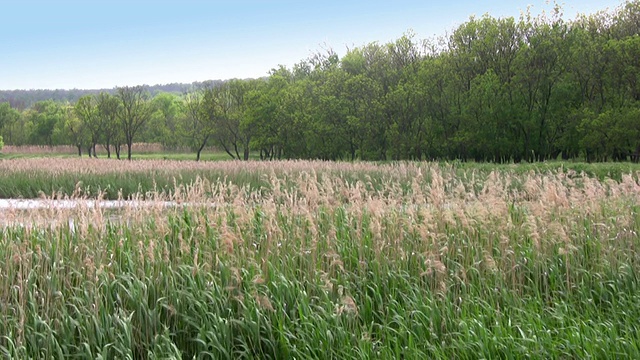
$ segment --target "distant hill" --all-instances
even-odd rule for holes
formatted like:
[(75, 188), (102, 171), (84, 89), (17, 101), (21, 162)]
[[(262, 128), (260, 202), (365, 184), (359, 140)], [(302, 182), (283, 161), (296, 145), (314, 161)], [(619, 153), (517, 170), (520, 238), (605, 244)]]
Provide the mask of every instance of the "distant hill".
[[(51, 100), (59, 102), (66, 102), (75, 103), (81, 97), (87, 95), (93, 95), (102, 92), (115, 93), (115, 88), (110, 89), (75, 89), (67, 90), (63, 89), (49, 90), (45, 89), (23, 90), (0, 90), (0, 103), (5, 102), (9, 102), (11, 106), (16, 109), (23, 110), (30, 107), (38, 101)], [(195, 86), (201, 85), (206, 82), (195, 82), (191, 84), (185, 83), (175, 83), (160, 85), (154, 85), (148, 87), (151, 94), (154, 95), (160, 92), (166, 92), (179, 94)], [(222, 82), (221, 80), (215, 80), (213, 81), (206, 81), (215, 83)]]

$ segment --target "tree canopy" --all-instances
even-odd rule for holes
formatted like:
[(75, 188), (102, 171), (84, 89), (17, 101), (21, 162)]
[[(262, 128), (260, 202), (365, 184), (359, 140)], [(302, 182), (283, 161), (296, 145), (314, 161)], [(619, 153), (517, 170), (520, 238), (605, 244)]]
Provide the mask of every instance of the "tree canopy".
[(100, 91), (65, 101), (42, 100), (25, 107), (15, 102), (0, 103), (0, 128), (6, 144), (72, 144), (95, 154), (96, 144), (101, 144), (109, 151), (114, 146), (119, 157), (120, 144), (127, 145), (129, 158), (134, 140), (161, 143), (166, 147), (184, 147), (195, 151), (197, 159), (205, 146), (215, 146), (235, 159), (248, 159), (250, 152), (259, 153), (262, 159), (302, 158), (355, 160), (450, 159), (485, 161), (537, 161), (560, 158), (580, 158), (595, 161), (640, 159), (640, 0), (626, 2), (616, 9), (564, 20), (560, 6), (550, 14), (524, 14), (519, 18), (472, 17), (442, 38), (420, 40), (410, 31), (391, 43), (373, 43), (350, 49), (341, 58), (331, 49), (321, 51), (290, 68), (279, 66), (263, 79), (216, 81), (183, 86), (181, 91), (159, 93), (146, 86), (117, 88), (113, 91)]

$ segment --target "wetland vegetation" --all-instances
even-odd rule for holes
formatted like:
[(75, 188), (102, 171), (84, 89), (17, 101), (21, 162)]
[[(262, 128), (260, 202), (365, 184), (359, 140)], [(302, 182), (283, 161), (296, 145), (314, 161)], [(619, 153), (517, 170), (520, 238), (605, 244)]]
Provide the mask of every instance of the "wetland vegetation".
[[(0, 312), (4, 320), (0, 326), (0, 353), (10, 358), (51, 358), (68, 356), (99, 358), (475, 358), (535, 357), (539, 358), (638, 357), (640, 353), (637, 322), (640, 306), (638, 291), (640, 209), (637, 170), (621, 172), (617, 179), (594, 176), (561, 167), (550, 170), (501, 165), (494, 167), (430, 163), (340, 163), (300, 161), (199, 163), (179, 161), (155, 163), (111, 161), (135, 183), (135, 173), (180, 178), (166, 188), (145, 189), (137, 196), (194, 205), (178, 207), (123, 208), (124, 223), (110, 218), (107, 210), (97, 207), (39, 210), (40, 218), (59, 219), (56, 226), (35, 223), (4, 227), (0, 233)], [(28, 159), (2, 161), (29, 163), (24, 168), (61, 177), (110, 176), (100, 161), (67, 158), (67, 163)], [(79, 191), (56, 196), (85, 197)]]

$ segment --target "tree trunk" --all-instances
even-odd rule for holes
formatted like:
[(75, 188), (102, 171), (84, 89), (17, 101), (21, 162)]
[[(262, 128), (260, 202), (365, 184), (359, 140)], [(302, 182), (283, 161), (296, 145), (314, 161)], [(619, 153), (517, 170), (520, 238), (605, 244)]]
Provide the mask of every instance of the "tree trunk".
[(240, 157), (238, 149), (237, 143), (234, 142), (234, 149), (236, 157), (236, 159), (240, 160)]
[(208, 141), (209, 137), (209, 135), (207, 135), (203, 140), (203, 141), (197, 150), (197, 152), (196, 161), (200, 161), (201, 155), (201, 153), (206, 145)]
[(205, 146), (206, 142), (202, 144), (197, 150), (196, 161), (200, 161), (201, 155), (201, 153), (203, 149)]
[(225, 142), (219, 141), (220, 144), (228, 155), (233, 159), (235, 159), (234, 155), (232, 154), (230, 150), (224, 143)]
[(127, 160), (132, 160), (132, 144), (133, 143), (129, 142), (127, 144)]
[(78, 150), (78, 156), (81, 157), (82, 157), (82, 149), (81, 145), (76, 145)]

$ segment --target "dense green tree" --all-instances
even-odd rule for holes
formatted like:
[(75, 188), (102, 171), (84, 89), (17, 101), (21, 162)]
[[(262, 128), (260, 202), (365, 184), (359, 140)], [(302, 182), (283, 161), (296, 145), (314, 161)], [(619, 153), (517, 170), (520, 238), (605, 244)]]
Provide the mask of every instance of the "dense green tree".
[(173, 93), (161, 92), (151, 98), (152, 106), (155, 110), (150, 119), (145, 125), (140, 137), (144, 142), (157, 143), (161, 144), (164, 148), (171, 149), (178, 147), (181, 139), (178, 134), (178, 124), (183, 121), (185, 115), (181, 106), (181, 100), (179, 96)]
[[(234, 146), (236, 157), (245, 161), (249, 160), (251, 140), (255, 132), (255, 127), (252, 123), (252, 119), (249, 112), (250, 100), (252, 93), (258, 85), (262, 83), (262, 80), (250, 80), (230, 80), (228, 89), (231, 101), (231, 112), (228, 117), (228, 123), (232, 123), (237, 124), (237, 130), (236, 136), (238, 145), (234, 139)], [(238, 147), (242, 149), (242, 157), (239, 156)], [(232, 127), (236, 128), (234, 124)]]
[(248, 103), (247, 99), (251, 90), (255, 88), (256, 84), (263, 80), (241, 80), (235, 79), (219, 84), (215, 84), (206, 88), (204, 92), (202, 101), (213, 122), (213, 129), (212, 138), (231, 158), (249, 160), (251, 139), (254, 132), (248, 110)]
[[(585, 158), (589, 160), (640, 160), (640, 24), (640, 0), (631, 0), (615, 9), (565, 20), (559, 5), (546, 14), (534, 15), (527, 11), (518, 18), (472, 17), (442, 38), (418, 41), (411, 31), (386, 44), (376, 42), (348, 49), (342, 58), (331, 49), (323, 49), (290, 68), (279, 66), (265, 79), (209, 82), (195, 85), (194, 90), (181, 96), (140, 87), (115, 89), (116, 97), (103, 92), (87, 97), (72, 93), (78, 118), (63, 114), (64, 103), (34, 102), (41, 92), (13, 107), (6, 104), (0, 106), (0, 125), (5, 141), (12, 144), (89, 143), (103, 142), (108, 150), (113, 143), (119, 158), (119, 144), (127, 143), (130, 155), (134, 135), (140, 141), (161, 143), (165, 148), (188, 146), (196, 152), (196, 160), (206, 145), (216, 146), (235, 159), (248, 159), (251, 151), (259, 152), (262, 159), (303, 158), (362, 160), (449, 159), (484, 161), (540, 161), (558, 158)], [(91, 124), (101, 124), (99, 132)], [(174, 91), (175, 84), (163, 90)], [(12, 98), (14, 105), (23, 100)]]
[(29, 138), (29, 144), (50, 146), (57, 145), (54, 141), (54, 130), (57, 123), (64, 123), (66, 113), (65, 110), (65, 105), (50, 100), (46, 101), (37, 102), (31, 109), (27, 110), (25, 114), (27, 121), (30, 125)]
[[(65, 109), (66, 115), (64, 124), (61, 130), (71, 144), (77, 148), (78, 156), (82, 157), (82, 147), (88, 146), (89, 140), (88, 132), (86, 128), (86, 124), (79, 117), (74, 107), (69, 106)], [(91, 151), (87, 156), (91, 157)], [(88, 150), (92, 150), (90, 146)]]
[(13, 127), (20, 118), (20, 112), (12, 108), (8, 102), (0, 103), (0, 133), (6, 139), (8, 143), (12, 143), (13, 139), (12, 132)]
[(273, 70), (268, 81), (259, 82), (247, 95), (247, 108), (246, 115), (247, 119), (246, 126), (251, 126), (253, 132), (250, 147), (259, 150), (261, 159), (269, 159), (280, 158), (287, 143), (287, 129), (292, 126), (290, 112), (285, 109), (288, 96), (287, 92), (291, 89), (291, 84), (294, 75), (287, 68), (281, 67)]

